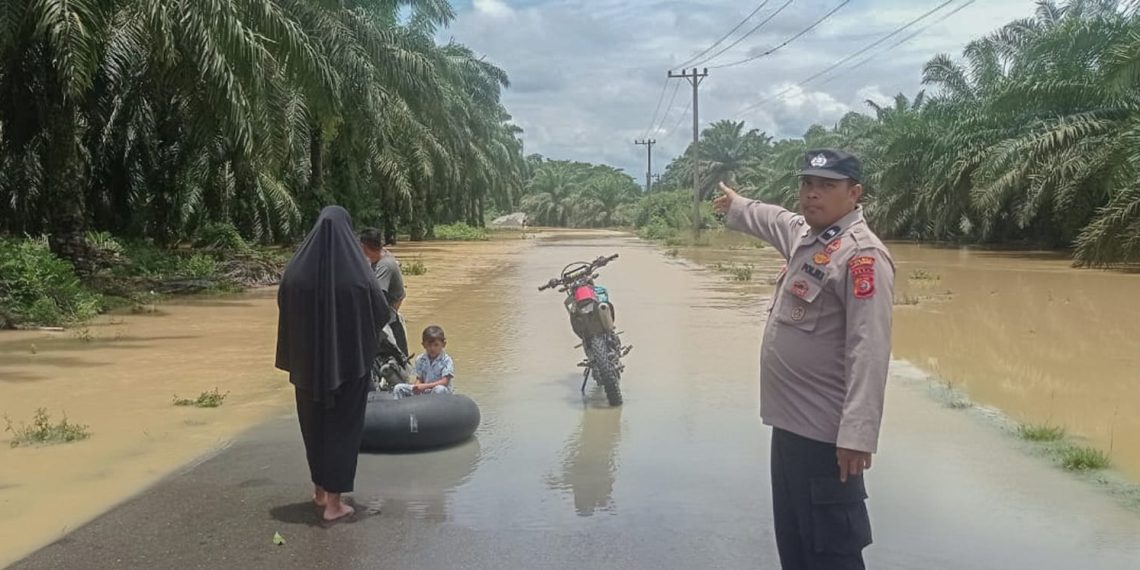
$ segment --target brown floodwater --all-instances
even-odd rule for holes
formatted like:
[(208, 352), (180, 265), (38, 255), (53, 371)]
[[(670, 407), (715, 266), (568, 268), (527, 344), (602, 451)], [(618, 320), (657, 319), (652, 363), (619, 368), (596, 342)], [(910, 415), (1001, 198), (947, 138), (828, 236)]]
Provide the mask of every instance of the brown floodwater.
[[(458, 285), (428, 294), (425, 279), (408, 290), (433, 301), (409, 307), (412, 332), (428, 322), (444, 326), (457, 371), (456, 388), (479, 403), (483, 421), (472, 441), (426, 454), (362, 454), (353, 499), (370, 513), (354, 523), (327, 530), (309, 523), (311, 505), (299, 503), (300, 516), (273, 516), (308, 497), (302, 447), (288, 405), (273, 407), (272, 419), (184, 477), (26, 561), (20, 568), (68, 567), (88, 554), (97, 562), (111, 555), (128, 566), (158, 559), (176, 567), (203, 567), (224, 558), (230, 566), (386, 567), (776, 568), (768, 474), (768, 431), (758, 417), (757, 369), (767, 280), (780, 268), (770, 250), (698, 248), (714, 264), (719, 254), (756, 265), (750, 282), (733, 282), (699, 264), (628, 236), (605, 232), (552, 232), (553, 236), (504, 253), (458, 248), (481, 269), (449, 275)], [(897, 364), (890, 385), (881, 450), (868, 480), (876, 542), (866, 553), (874, 568), (1083, 568), (1130, 569), (1140, 567), (1140, 517), (1097, 490), (1023, 452), (1004, 434), (930, 399), (922, 373)], [(558, 293), (535, 289), (569, 262), (615, 253), (622, 257), (599, 273), (615, 304), (618, 327), (633, 346), (622, 381), (626, 405), (614, 410), (595, 386), (581, 393), (580, 355)], [(251, 307), (185, 309), (200, 321), (248, 321), (272, 342), (273, 312)], [(288, 396), (283, 375), (270, 370), (270, 362), (250, 359), (225, 374), (243, 370)], [(34, 458), (11, 470), (4, 455), (4, 477), (31, 486), (42, 472)], [(207, 536), (194, 526), (226, 520), (222, 536)], [(148, 375), (148, 368), (121, 369), (125, 386)], [(137, 350), (136, 358), (166, 350), (167, 340)], [(288, 537), (288, 545), (276, 550), (267, 540), (277, 530)], [(431, 279), (445, 265), (424, 253)], [(202, 338), (178, 347), (207, 346), (221, 351), (219, 344)], [(2, 517), (35, 518), (5, 507)], [(58, 449), (98, 445), (95, 439)], [(171, 409), (161, 402), (152, 407), (169, 415)], [(5, 521), (5, 537), (19, 525)], [(49, 495), (49, 486), (36, 486), (39, 496)], [(116, 359), (133, 358), (125, 348)]]
[[(273, 368), (277, 319), (275, 289), (265, 289), (234, 296), (175, 300), (147, 308), (151, 312), (113, 314), (64, 332), (16, 331), (0, 332), (0, 417), (8, 416), (16, 426), (30, 423), (37, 408), (46, 408), (54, 422), (66, 414), (68, 421), (89, 426), (91, 439), (71, 444), (40, 447), (10, 447), (10, 432), (0, 434), (0, 566), (67, 532), (151, 484), (181, 465), (226, 446), (239, 433), (293, 403), (287, 379)], [(486, 243), (405, 243), (392, 249), (403, 262), (422, 261), (428, 268), (426, 275), (405, 277), (409, 298), (403, 307), (412, 338), (425, 325), (420, 317), (463, 297), (461, 290), (482, 275), (506, 263), (530, 242), (513, 232)], [(227, 395), (221, 408), (174, 407), (172, 397), (192, 398), (215, 389)]]
[[(1132, 411), (1140, 402), (1140, 274), (1072, 268), (1066, 256), (1050, 252), (1013, 252), (894, 243), (889, 246), (897, 265), (893, 357), (906, 360), (952, 387), (963, 391), (976, 403), (997, 408), (1017, 422), (1063, 427), (1071, 437), (1108, 453), (1114, 464), (1134, 481), (1140, 481), (1140, 416)], [(753, 279), (739, 284), (725, 272), (724, 288), (749, 291), (761, 296), (771, 295), (770, 283), (784, 262), (772, 248), (759, 247), (759, 240), (733, 233), (711, 234), (711, 246), (679, 248), (684, 257), (707, 267), (753, 265)]]

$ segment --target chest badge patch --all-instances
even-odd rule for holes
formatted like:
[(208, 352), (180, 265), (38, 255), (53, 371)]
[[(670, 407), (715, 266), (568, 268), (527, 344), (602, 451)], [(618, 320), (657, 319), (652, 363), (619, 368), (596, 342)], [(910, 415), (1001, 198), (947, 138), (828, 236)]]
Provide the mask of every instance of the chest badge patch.
[(836, 252), (841, 246), (842, 241), (842, 237), (839, 237), (827, 244), (823, 252), (830, 254)]
[(805, 310), (803, 306), (797, 306), (792, 309), (791, 314), (791, 319), (794, 321), (801, 321), (805, 315)]
[(790, 291), (795, 296), (802, 298), (806, 297), (809, 291), (809, 288), (807, 282), (803, 280), (798, 280), (793, 282)]
[(814, 254), (813, 259), (814, 263), (818, 265), (827, 265), (830, 261), (830, 257), (829, 253), (821, 251)]

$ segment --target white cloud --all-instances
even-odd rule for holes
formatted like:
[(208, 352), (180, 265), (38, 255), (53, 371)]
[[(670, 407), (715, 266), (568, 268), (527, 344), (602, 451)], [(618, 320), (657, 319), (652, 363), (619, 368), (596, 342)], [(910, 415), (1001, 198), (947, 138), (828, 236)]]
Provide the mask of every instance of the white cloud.
[(474, 0), (474, 6), (475, 10), (482, 14), (495, 18), (503, 18), (511, 16), (514, 12), (511, 7), (501, 0)]
[(887, 106), (893, 104), (894, 98), (885, 94), (878, 85), (870, 85), (857, 90), (856, 95), (860, 101), (870, 100), (881, 106)]
[[(504, 105), (523, 129), (527, 152), (538, 152), (551, 157), (610, 163), (640, 178), (644, 170), (645, 148), (632, 142), (647, 132), (659, 142), (654, 148), (654, 171), (661, 172), (672, 157), (682, 152), (691, 138), (691, 115), (680, 114), (692, 100), (691, 88), (682, 79), (669, 82), (656, 124), (649, 125), (669, 68), (675, 67), (705, 49), (752, 10), (753, 4), (730, 0), (510, 0), (475, 0), (460, 8), (456, 24), (439, 34), (443, 40), (453, 36), (507, 71), (514, 87), (504, 94)], [(888, 103), (900, 92), (912, 97), (921, 87), (921, 65), (939, 52), (958, 56), (966, 43), (1012, 20), (1033, 16), (1034, 0), (979, 0), (940, 23), (936, 18), (961, 4), (954, 4), (868, 53), (873, 59), (852, 70), (864, 57), (857, 57), (834, 72), (790, 90), (785, 96), (756, 105), (848, 56), (938, 4), (942, 0), (872, 0), (849, 4), (820, 26), (773, 55), (742, 66), (718, 69), (712, 66), (745, 58), (776, 46), (826, 13), (839, 0), (797, 0), (766, 26), (707, 64), (711, 75), (700, 87), (700, 117), (702, 125), (723, 119), (742, 120), (777, 137), (799, 136), (813, 123), (832, 125), (848, 111), (867, 111), (865, 99)], [(895, 48), (886, 49), (910, 32), (922, 30), (920, 34)], [(784, 2), (773, 2), (758, 13), (756, 23)], [(720, 47), (732, 42), (755, 24), (747, 24)]]

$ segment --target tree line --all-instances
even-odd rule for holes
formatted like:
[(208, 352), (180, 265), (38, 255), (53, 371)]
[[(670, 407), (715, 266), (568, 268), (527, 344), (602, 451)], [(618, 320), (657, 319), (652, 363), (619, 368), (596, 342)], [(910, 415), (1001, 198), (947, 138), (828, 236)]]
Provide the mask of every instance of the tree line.
[(777, 140), (738, 121), (723, 120), (705, 128), (698, 141), (668, 165), (657, 190), (691, 193), (693, 164), (699, 164), (703, 197), (710, 198), (719, 180), (733, 181), (750, 196), (793, 207), (798, 193), (795, 170), (804, 150), (815, 147), (840, 147), (858, 153), (865, 162), (868, 222), (885, 237), (910, 240), (1028, 245), (1072, 249), (1077, 265), (1100, 266), (1140, 261), (1140, 5), (1109, 0), (1073, 0), (1063, 3), (1040, 1), (1033, 17), (1014, 21), (966, 46), (960, 59), (938, 54), (923, 67), (925, 90), (912, 97), (899, 94), (890, 106), (868, 101), (869, 113), (849, 113), (833, 127), (813, 126), (799, 139)]
[(0, 0), (0, 233), (50, 236), (51, 251), (82, 266), (91, 230), (150, 240), (162, 245), (178, 243), (207, 228), (233, 227), (247, 240), (265, 243), (288, 241), (304, 233), (323, 203), (347, 206), (357, 221), (411, 234), (414, 239), (429, 237), (435, 223), (482, 223), (485, 208), (513, 210), (520, 198), (526, 164), (518, 129), (499, 100), (509, 83), (506, 73), (459, 43), (436, 44), (433, 34), (456, 17), (447, 0), (75, 0), (67, 2)]

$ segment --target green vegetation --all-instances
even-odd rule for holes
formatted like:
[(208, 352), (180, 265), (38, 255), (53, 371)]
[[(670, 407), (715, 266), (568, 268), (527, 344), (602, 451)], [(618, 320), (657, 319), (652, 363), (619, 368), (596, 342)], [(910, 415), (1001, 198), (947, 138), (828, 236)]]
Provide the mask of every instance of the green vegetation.
[[(184, 243), (207, 249), (244, 252), (245, 244), (291, 244), (306, 232), (323, 204), (340, 204), (353, 213), (355, 224), (380, 226), (388, 233), (427, 239), (435, 225), (459, 222), (482, 226), (485, 210), (516, 211), (527, 167), (518, 130), (499, 100), (509, 82), (506, 73), (460, 43), (436, 44), (437, 31), (453, 22), (456, 13), (446, 0), (302, 2), (294, 0), (141, 0), (58, 2), (0, 1), (0, 91), (0, 235), (49, 235), (50, 249), (86, 276), (101, 259), (92, 255), (90, 235), (149, 242), (161, 250)], [(209, 266), (200, 259), (184, 268), (187, 275), (202, 276)]]
[[(691, 192), (693, 165), (700, 163), (702, 199), (713, 197), (718, 181), (727, 180), (745, 195), (793, 208), (799, 198), (795, 172), (802, 153), (808, 148), (841, 147), (861, 155), (865, 165), (866, 216), (882, 238), (1072, 248), (1076, 265), (1101, 266), (1140, 262), (1140, 146), (1133, 144), (1140, 122), (1140, 5), (1117, 1), (1071, 0), (1063, 3), (1039, 1), (1036, 15), (1010, 24), (965, 46), (962, 62), (944, 54), (931, 59), (923, 68), (923, 80), (930, 90), (911, 97), (899, 94), (891, 106), (868, 102), (870, 114), (850, 113), (832, 127), (813, 126), (799, 139), (775, 141), (765, 133), (745, 129), (743, 122), (724, 120), (706, 127), (697, 142), (669, 164), (654, 192)], [(642, 219), (637, 225), (648, 238), (660, 235), (661, 227)], [(670, 214), (684, 219), (688, 210), (678, 203)]]
[(5, 431), (13, 434), (13, 438), (10, 443), (11, 447), (39, 445), (48, 445), (73, 442), (89, 438), (91, 434), (88, 426), (70, 423), (65, 416), (58, 423), (53, 423), (46, 409), (40, 407), (35, 414), (31, 425), (22, 424), (18, 427), (14, 426), (10, 418), (5, 416), (6, 427)]
[(449, 225), (439, 225), (434, 228), (434, 237), (439, 240), (456, 241), (485, 241), (490, 238), (486, 229), (481, 227), (473, 227), (463, 223), (458, 223)]
[(406, 263), (401, 262), (401, 273), (406, 275), (417, 276), (426, 274), (428, 271), (427, 267), (420, 257), (418, 257), (410, 262)]
[(1107, 454), (1094, 448), (1088, 447), (1078, 447), (1074, 446), (1063, 449), (1061, 453), (1062, 466), (1066, 469), (1072, 471), (1085, 471), (1105, 469), (1111, 466), (1111, 462)]
[(730, 278), (737, 281), (751, 281), (755, 267), (751, 264), (727, 264), (717, 263), (712, 266), (715, 270), (729, 274)]
[(0, 239), (0, 329), (23, 323), (44, 326), (59, 326), (88, 319), (100, 311), (102, 298), (84, 287), (74, 273), (72, 265), (52, 255), (46, 244), (39, 240), (18, 240)]
[(1065, 435), (1065, 429), (1061, 427), (1044, 424), (1023, 424), (1018, 427), (1018, 436), (1025, 440), (1036, 442), (1054, 442), (1063, 439)]
[(631, 209), (642, 196), (641, 189), (632, 177), (612, 167), (578, 162), (545, 159), (540, 155), (530, 155), (527, 159), (531, 176), (526, 180), (520, 207), (537, 225), (565, 227), (610, 227), (631, 225)]
[(216, 387), (211, 391), (201, 393), (198, 398), (194, 400), (188, 399), (180, 399), (176, 394), (173, 398), (173, 402), (175, 406), (189, 406), (201, 408), (215, 408), (221, 406), (228, 394), (221, 394)]
[(941, 279), (941, 276), (931, 273), (924, 269), (915, 269), (909, 276), (911, 280), (926, 281), (936, 281)]

